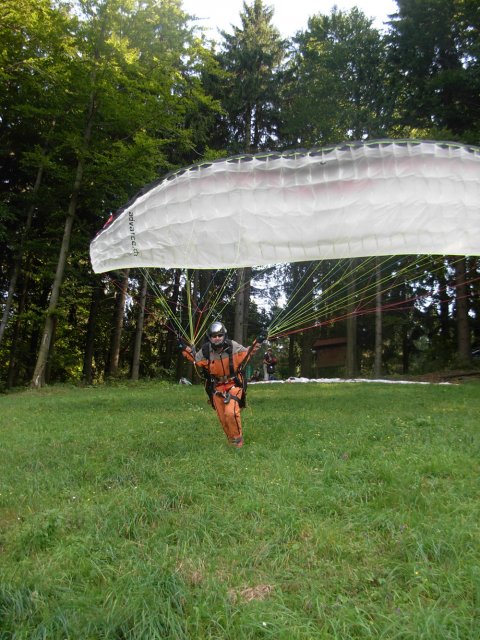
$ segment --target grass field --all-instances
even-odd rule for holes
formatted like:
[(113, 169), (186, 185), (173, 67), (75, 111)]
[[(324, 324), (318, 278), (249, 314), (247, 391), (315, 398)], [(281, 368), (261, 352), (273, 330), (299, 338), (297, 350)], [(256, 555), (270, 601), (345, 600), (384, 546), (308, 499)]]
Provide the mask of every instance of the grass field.
[(154, 383), (79, 389), (61, 387), (0, 396), (0, 639), (53, 640), (257, 639), (292, 640), (328, 639), (475, 640), (480, 638), (480, 479), (480, 384), (474, 382), (461, 385), (303, 384), (258, 385), (249, 389), (249, 405), (244, 412), (245, 448), (230, 449), (201, 388)]

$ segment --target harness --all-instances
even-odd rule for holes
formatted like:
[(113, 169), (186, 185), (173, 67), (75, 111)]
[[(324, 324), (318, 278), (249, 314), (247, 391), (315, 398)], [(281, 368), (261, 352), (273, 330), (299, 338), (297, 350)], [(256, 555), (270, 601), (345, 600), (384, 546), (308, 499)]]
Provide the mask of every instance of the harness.
[[(202, 367), (202, 372), (205, 378), (205, 390), (210, 400), (210, 404), (214, 407), (213, 400), (213, 395), (222, 396), (226, 405), (231, 399), (239, 403), (240, 408), (246, 407), (246, 394), (247, 382), (242, 371), (242, 364), (235, 370), (233, 358), (233, 346), (231, 340), (225, 339), (226, 346), (222, 351), (228, 355), (229, 367), (229, 371), (228, 375), (222, 378), (218, 378), (211, 374), (210, 370), (211, 362), (211, 346), (209, 342), (206, 342), (201, 349), (203, 357), (207, 360), (207, 367)], [(240, 399), (233, 395), (227, 392), (222, 392), (215, 389), (216, 385), (223, 382), (227, 383), (231, 381), (237, 386), (242, 388), (243, 392)]]

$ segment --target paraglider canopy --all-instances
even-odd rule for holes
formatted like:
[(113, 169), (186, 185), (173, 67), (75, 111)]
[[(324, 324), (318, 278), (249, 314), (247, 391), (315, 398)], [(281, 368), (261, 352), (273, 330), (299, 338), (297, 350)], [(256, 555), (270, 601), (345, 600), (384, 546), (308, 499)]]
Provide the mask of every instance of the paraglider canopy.
[(113, 217), (91, 243), (91, 260), (96, 273), (122, 268), (137, 267), (229, 268), (323, 259), (404, 254), (480, 255), (480, 149), (454, 143), (407, 140), (384, 140), (372, 142), (344, 144), (315, 150), (240, 156), (194, 166), (174, 172), (139, 193)]

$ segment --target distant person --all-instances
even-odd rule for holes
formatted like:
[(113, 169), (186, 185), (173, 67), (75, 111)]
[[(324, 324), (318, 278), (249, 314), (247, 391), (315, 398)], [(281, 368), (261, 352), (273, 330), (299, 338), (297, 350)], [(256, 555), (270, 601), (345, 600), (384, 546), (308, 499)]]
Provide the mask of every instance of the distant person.
[(253, 372), (251, 378), (249, 379), (253, 382), (258, 382), (260, 379), (260, 371), (257, 367)]
[(264, 376), (264, 380), (266, 381), (275, 380), (275, 373), (277, 361), (276, 357), (274, 356), (271, 348), (268, 348), (264, 355), (263, 362)]

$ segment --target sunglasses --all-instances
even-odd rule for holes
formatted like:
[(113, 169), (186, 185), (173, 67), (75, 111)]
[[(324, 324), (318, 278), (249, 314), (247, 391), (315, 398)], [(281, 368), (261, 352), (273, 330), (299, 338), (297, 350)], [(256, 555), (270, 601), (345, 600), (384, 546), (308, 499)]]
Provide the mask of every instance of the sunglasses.
[(220, 337), (224, 337), (224, 334), (222, 333), (213, 333), (209, 336), (212, 338)]

